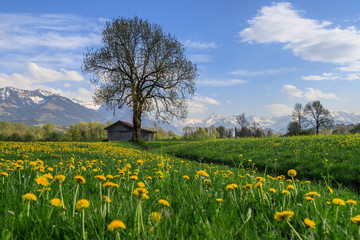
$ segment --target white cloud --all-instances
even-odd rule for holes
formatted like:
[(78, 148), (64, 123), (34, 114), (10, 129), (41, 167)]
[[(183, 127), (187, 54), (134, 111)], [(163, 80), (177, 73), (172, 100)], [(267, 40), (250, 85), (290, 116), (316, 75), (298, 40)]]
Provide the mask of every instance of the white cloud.
[(296, 97), (301, 98), (303, 97), (303, 93), (302, 90), (296, 88), (296, 86), (290, 85), (285, 85), (281, 88), (281, 92), (282, 91), (292, 96)]
[(202, 80), (198, 80), (197, 84), (202, 85), (204, 85), (214, 87), (224, 87), (231, 86), (235, 85), (242, 84), (246, 83), (248, 81), (237, 79), (204, 79)]
[(32, 49), (40, 47), (55, 48), (74, 50), (81, 48), (88, 47), (100, 43), (100, 24), (92, 22), (89, 19), (81, 18), (69, 15), (37, 15), (39, 16), (22, 14), (0, 14), (0, 48), (2, 51), (17, 50), (24, 50), (28, 52)]
[(345, 79), (346, 80), (352, 81), (355, 80), (359, 80), (360, 78), (360, 76), (357, 74), (348, 74)]
[(27, 67), (27, 72), (22, 74), (18, 73), (15, 73), (11, 75), (3, 74), (5, 73), (0, 73), (0, 86), (10, 86), (18, 88), (29, 89), (34, 89), (33, 85), (45, 83), (50, 83), (60, 81), (83, 81), (84, 79), (82, 75), (76, 71), (72, 71), (61, 69), (61, 71), (57, 71), (52, 69), (41, 67), (34, 63), (29, 63)]
[(283, 104), (272, 104), (264, 106), (275, 116), (283, 116), (288, 115), (292, 113), (292, 108), (287, 106)]
[(306, 88), (305, 92), (299, 89), (295, 86), (291, 85), (284, 85), (281, 89), (281, 90), (291, 96), (293, 96), (299, 98), (305, 98), (309, 101), (311, 101), (323, 99), (332, 99), (341, 100), (333, 93), (325, 93), (318, 89), (310, 88)]
[(307, 87), (307, 91), (304, 94), (304, 96), (307, 100), (312, 101), (323, 99), (334, 99), (339, 100), (341, 99), (337, 98), (335, 94), (331, 93), (325, 93), (318, 89), (308, 88)]
[(354, 61), (350, 63), (347, 66), (341, 67), (338, 69), (345, 72), (360, 72), (360, 61)]
[(324, 73), (321, 75), (314, 75), (306, 76), (302, 76), (302, 79), (308, 81), (315, 81), (330, 80), (334, 80), (339, 79), (339, 76), (337, 76), (332, 73)]
[(195, 96), (194, 97), (194, 101), (204, 103), (216, 105), (220, 105), (220, 103), (216, 100), (212, 98), (207, 97), (205, 96), (197, 95)]
[(254, 18), (248, 21), (250, 27), (246, 28), (239, 32), (239, 36), (245, 41), (249, 42), (266, 43), (276, 42), (285, 44), (284, 48), (293, 50), (294, 54), (301, 57), (306, 60), (324, 62), (345, 63), (354, 61), (360, 59), (360, 33), (354, 26), (343, 29), (336, 27), (331, 27), (331, 23), (327, 21), (320, 21), (303, 17), (301, 16), (302, 12), (295, 10), (290, 3), (284, 2), (280, 2), (272, 5), (263, 7)]
[(272, 69), (268, 69), (255, 71), (251, 71), (243, 69), (241, 69), (230, 72), (230, 74), (238, 76), (260, 76), (269, 75), (273, 75), (285, 72), (289, 72), (296, 71), (296, 69), (294, 68), (290, 68), (284, 67), (286, 68)]
[(185, 47), (189, 48), (206, 49), (214, 49), (220, 47), (214, 42), (203, 42), (197, 41), (187, 40), (182, 43), (186, 46)]
[(213, 59), (214, 58), (210, 55), (202, 54), (195, 54), (193, 55), (189, 55), (188, 57), (192, 62), (199, 63), (204, 63), (211, 62)]
[(208, 108), (202, 103), (197, 102), (189, 101), (188, 108), (189, 113), (204, 113), (206, 112)]

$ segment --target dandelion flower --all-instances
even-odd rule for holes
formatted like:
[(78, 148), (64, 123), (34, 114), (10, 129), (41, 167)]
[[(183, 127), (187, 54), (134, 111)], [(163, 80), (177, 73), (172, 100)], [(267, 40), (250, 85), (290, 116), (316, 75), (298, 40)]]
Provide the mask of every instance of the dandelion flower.
[(151, 215), (151, 217), (154, 222), (159, 222), (161, 218), (161, 214), (158, 212), (152, 212)]
[(146, 185), (142, 182), (138, 182), (137, 185), (139, 188), (144, 188), (145, 186)]
[(311, 192), (307, 193), (306, 192), (306, 196), (309, 196), (313, 198), (316, 196), (320, 197), (320, 194), (314, 191)]
[(78, 210), (82, 210), (89, 207), (90, 206), (90, 202), (89, 201), (85, 199), (83, 199), (79, 200), (76, 204), (76, 209)]
[(290, 193), (290, 192), (286, 190), (282, 190), (281, 193), (285, 195), (291, 194)]
[(254, 186), (255, 189), (257, 189), (261, 187), (262, 187), (263, 183), (260, 181), (261, 182), (257, 182)]
[(157, 202), (160, 204), (164, 206), (170, 206), (169, 202), (166, 200), (161, 199)]
[(288, 185), (286, 189), (289, 190), (294, 190), (295, 189), (294, 185)]
[(276, 191), (276, 189), (272, 188), (270, 188), (269, 191), (273, 193), (277, 192)]
[(50, 202), (50, 204), (56, 207), (62, 207), (63, 204), (61, 200), (57, 198), (53, 199), (51, 199)]
[(85, 178), (79, 175), (74, 177), (75, 182), (79, 183), (80, 184), (85, 184), (86, 182)]
[(137, 175), (134, 175), (130, 176), (130, 179), (133, 180), (137, 180), (138, 178), (138, 176)]
[(337, 198), (333, 199), (332, 202), (333, 204), (338, 206), (343, 205), (345, 205), (345, 201), (341, 199)]
[(202, 170), (201, 171), (197, 171), (196, 173), (198, 176), (209, 177), (209, 174)]
[(111, 231), (117, 230), (121, 230), (126, 228), (125, 224), (120, 220), (113, 220), (108, 226), (108, 230)]
[(106, 177), (102, 175), (98, 175), (94, 176), (94, 178), (100, 181), (101, 183), (101, 181), (105, 181), (106, 179)]
[(103, 184), (103, 187), (111, 188), (112, 187), (119, 187), (119, 185), (111, 182), (106, 182), (108, 183)]
[(353, 200), (349, 199), (351, 200), (348, 200), (345, 202), (351, 205), (356, 205), (357, 202)]
[(42, 176), (35, 179), (35, 181), (36, 181), (38, 185), (44, 186), (48, 186), (49, 184), (49, 182), (47, 178)]
[(274, 216), (275, 219), (279, 221), (286, 220), (286, 221), (292, 219), (290, 218), (294, 216), (294, 212), (292, 211), (284, 211), (282, 212), (276, 212)]
[(307, 218), (306, 219), (305, 217), (304, 222), (306, 225), (307, 226), (310, 228), (316, 229), (315, 228), (315, 224), (316, 226), (315, 222)]
[(6, 172), (0, 172), (0, 176), (3, 177), (8, 177), (8, 173)]
[(28, 193), (24, 195), (21, 197), (25, 200), (32, 201), (37, 201), (37, 198), (35, 194), (31, 193)]
[(54, 177), (54, 181), (57, 182), (61, 182), (65, 181), (65, 177), (66, 178), (64, 175), (60, 174), (61, 175), (57, 175)]
[(218, 198), (215, 200), (219, 203), (222, 203), (223, 201), (223, 199), (222, 198)]
[(184, 174), (183, 179), (185, 179), (189, 180), (189, 176), (187, 175), (185, 175)]
[(329, 186), (328, 185), (328, 189), (331, 195), (332, 193), (333, 195), (333, 191), (331, 187)]
[(352, 218), (351, 217), (351, 221), (357, 224), (358, 225), (360, 225), (360, 215), (358, 215), (356, 216)]
[(292, 169), (290, 169), (287, 174), (289, 175), (287, 176), (294, 177), (298, 174), (297, 173), (296, 170)]
[(232, 184), (230, 184), (226, 186), (227, 191), (228, 190), (232, 190), (239, 187), (238, 186), (238, 185), (234, 183)]

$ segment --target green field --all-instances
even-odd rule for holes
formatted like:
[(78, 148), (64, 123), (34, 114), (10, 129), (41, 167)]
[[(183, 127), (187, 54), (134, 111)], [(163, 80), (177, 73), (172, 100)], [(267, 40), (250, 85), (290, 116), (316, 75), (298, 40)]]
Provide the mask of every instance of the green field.
[[(359, 195), (341, 187), (331, 190), (325, 181), (313, 183), (305, 179), (299, 165), (295, 168), (298, 173), (278, 170), (284, 176), (268, 175), (257, 171), (257, 166), (248, 161), (247, 153), (256, 152), (255, 146), (259, 146), (259, 151), (265, 152), (267, 139), (261, 139), (264, 145), (255, 144), (255, 139), (236, 141), (198, 142), (167, 142), (168, 147), (164, 146), (162, 154), (145, 151), (128, 143), (79, 142), (67, 143), (46, 142), (24, 143), (0, 142), (0, 206), (2, 218), (0, 222), (0, 239), (253, 239), (359, 239), (360, 221)], [(241, 152), (229, 151), (229, 154), (243, 154), (244, 168), (185, 160), (163, 153), (172, 148), (186, 147), (188, 153), (203, 149), (204, 153), (210, 149), (207, 145), (217, 146), (218, 152), (232, 149), (236, 145), (245, 149), (246, 142), (253, 149)], [(161, 142), (155, 142), (153, 147), (163, 145)], [(241, 159), (237, 158), (235, 164), (240, 163)], [(287, 139), (273, 139), (282, 141)], [(190, 148), (193, 144), (196, 148)]]
[(240, 165), (245, 168), (252, 167), (255, 162), (257, 168), (263, 172), (276, 175), (284, 174), (290, 169), (297, 169), (299, 178), (322, 181), (326, 181), (334, 186), (344, 185), (360, 191), (360, 135), (349, 135), (347, 136), (317, 136), (274, 138), (256, 138), (234, 139), (199, 141), (159, 141), (149, 144), (149, 148), (156, 148), (157, 152), (162, 151), (176, 156), (208, 163), (218, 163), (236, 167)]

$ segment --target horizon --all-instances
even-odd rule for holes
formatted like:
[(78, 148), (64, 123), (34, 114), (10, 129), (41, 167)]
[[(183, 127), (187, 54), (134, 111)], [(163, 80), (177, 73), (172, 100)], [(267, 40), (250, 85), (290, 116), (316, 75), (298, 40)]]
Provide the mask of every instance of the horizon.
[[(127, 17), (137, 16), (163, 27), (164, 31), (177, 37), (186, 47), (186, 56), (198, 66), (197, 90), (189, 105), (188, 119), (202, 119), (213, 113), (224, 115), (236, 115), (244, 112), (247, 116), (278, 117), (290, 115), (294, 105), (299, 102), (304, 105), (309, 101), (320, 100), (324, 106), (332, 112), (342, 111), (350, 113), (360, 113), (360, 105), (353, 104), (360, 100), (360, 47), (360, 33), (359, 29), (360, 15), (356, 10), (360, 3), (354, 0), (342, 2), (320, 0), (315, 4), (311, 1), (275, 1), (271, 3), (264, 1), (248, 1), (219, 3), (214, 1), (204, 3), (200, 1), (190, 5), (188, 0), (179, 5), (158, 0), (159, 5), (140, 0), (137, 4), (110, 2), (105, 4), (94, 1), (83, 1), (71, 2), (71, 9), (65, 3), (50, 3), (43, 1), (32, 2), (22, 1), (14, 3), (8, 1), (0, 13), (0, 57), (0, 87), (8, 86), (26, 90), (42, 89), (85, 102), (91, 101), (93, 87), (90, 83), (89, 76), (81, 73), (82, 55), (88, 47), (101, 48), (100, 35), (106, 21), (118, 16)], [(179, 10), (175, 12), (171, 11), (175, 6)], [(187, 17), (182, 17), (186, 11)]]

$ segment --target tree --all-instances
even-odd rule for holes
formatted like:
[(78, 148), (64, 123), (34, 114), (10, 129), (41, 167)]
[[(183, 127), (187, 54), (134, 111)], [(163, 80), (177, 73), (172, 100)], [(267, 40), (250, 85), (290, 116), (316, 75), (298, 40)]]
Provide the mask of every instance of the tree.
[(102, 39), (104, 46), (97, 50), (89, 49), (84, 58), (82, 68), (84, 72), (92, 74), (91, 82), (96, 86), (94, 100), (98, 103), (105, 103), (107, 108), (114, 111), (126, 105), (133, 109), (134, 141), (140, 142), (141, 118), (143, 114), (154, 114), (163, 121), (168, 121), (175, 117), (181, 119), (186, 118), (188, 99), (195, 93), (195, 79), (197, 75), (197, 67), (184, 56), (185, 47), (173, 36), (164, 32), (161, 26), (135, 17), (130, 19), (120, 18), (106, 22), (104, 31), (102, 33)]
[(297, 130), (295, 135), (296, 135), (300, 134), (302, 130), (302, 126), (306, 120), (305, 113), (303, 107), (301, 103), (296, 103), (292, 112), (292, 117), (293, 121), (298, 123), (297, 125), (299, 129)]
[(296, 121), (292, 121), (294, 122), (290, 122), (288, 125), (287, 130), (287, 134), (292, 136), (299, 135), (300, 133), (301, 126), (298, 125), (300, 124)]
[(331, 116), (330, 111), (324, 108), (320, 101), (315, 101), (307, 103), (304, 109), (304, 113), (310, 117), (307, 121), (315, 128), (317, 136), (319, 133), (319, 129), (322, 127), (329, 127), (333, 125), (334, 120)]

